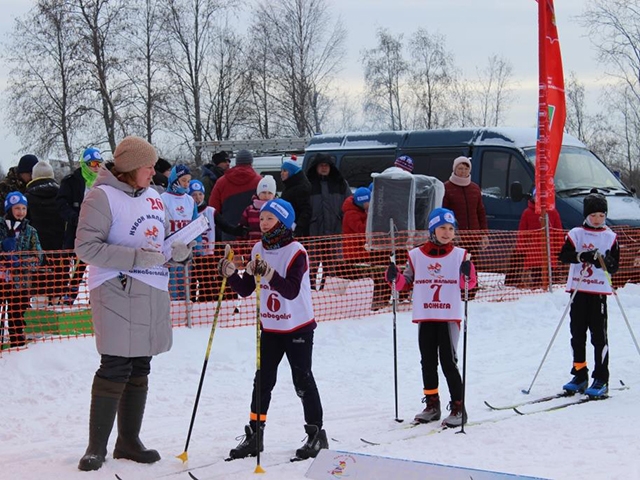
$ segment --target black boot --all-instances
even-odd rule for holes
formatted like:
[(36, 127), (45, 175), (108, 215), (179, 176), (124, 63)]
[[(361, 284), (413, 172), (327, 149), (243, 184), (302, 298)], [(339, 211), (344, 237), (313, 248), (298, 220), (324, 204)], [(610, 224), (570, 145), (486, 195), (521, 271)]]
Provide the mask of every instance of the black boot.
[(146, 403), (148, 388), (148, 376), (131, 378), (126, 385), (119, 404), (118, 413), (118, 436), (113, 454), (114, 458), (119, 459), (128, 459), (140, 463), (151, 464), (161, 459), (160, 454), (155, 450), (146, 448), (140, 440), (139, 435)]
[(314, 425), (305, 425), (304, 428), (307, 435), (306, 443), (300, 448), (296, 450), (296, 456), (301, 459), (315, 458), (321, 449), (325, 449), (329, 447), (325, 430), (321, 429)]
[(108, 440), (113, 426), (119, 401), (125, 386), (123, 383), (119, 383), (113, 382), (94, 376), (92, 391), (92, 397), (90, 411), (90, 425), (89, 444), (84, 455), (78, 465), (79, 470), (87, 471), (98, 470), (105, 461)]
[(261, 424), (261, 431), (260, 440), (258, 443), (258, 434), (254, 430), (253, 421), (251, 424), (245, 426), (245, 435), (237, 438), (237, 439), (241, 439), (240, 443), (234, 448), (230, 450), (229, 457), (231, 459), (236, 459), (257, 456), (258, 452), (258, 444), (259, 446), (259, 452), (263, 451), (263, 445), (264, 423)]

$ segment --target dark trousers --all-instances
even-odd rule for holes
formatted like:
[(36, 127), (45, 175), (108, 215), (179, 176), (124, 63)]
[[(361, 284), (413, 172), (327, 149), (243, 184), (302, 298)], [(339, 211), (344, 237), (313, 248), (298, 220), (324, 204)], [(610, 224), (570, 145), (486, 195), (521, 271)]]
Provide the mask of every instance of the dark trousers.
[[(261, 418), (265, 418), (270, 404), (272, 391), (276, 384), (278, 367), (285, 354), (291, 369), (294, 387), (297, 395), (301, 398), (304, 412), (305, 423), (322, 429), (323, 419), (323, 412), (320, 398), (312, 370), (313, 331), (302, 333), (282, 333), (262, 332), (261, 339), (261, 369), (260, 410)], [(252, 420), (257, 418), (256, 397), (256, 380), (255, 378), (251, 404)]]
[(609, 357), (607, 326), (607, 302), (606, 295), (602, 295), (582, 292), (577, 292), (572, 303), (570, 313), (570, 320), (571, 344), (573, 352), (573, 367), (571, 373), (575, 375), (579, 374), (588, 379), (588, 370), (586, 366), (576, 369), (576, 365), (586, 365), (586, 351), (587, 329), (590, 333), (591, 343), (594, 348), (594, 368), (592, 378), (605, 382), (609, 381), (609, 371), (608, 367)]
[(457, 365), (457, 347), (459, 336), (459, 325), (455, 322), (440, 321), (442, 322), (420, 322), (419, 327), (419, 345), (421, 356), (422, 373), (424, 390), (437, 390), (439, 385), (438, 372), (438, 358), (447, 382), (452, 401), (460, 401), (462, 397), (462, 380)]
[[(7, 320), (9, 340), (10, 347), (20, 347), (25, 345), (26, 341), (24, 330), (26, 323), (23, 316), (30, 305), (30, 294), (25, 290), (18, 290), (14, 289), (13, 284), (5, 281), (0, 281), (0, 300), (6, 309), (6, 313)], [(3, 330), (4, 326), (0, 325), (0, 330)]]
[(113, 382), (122, 383), (127, 383), (130, 378), (145, 377), (149, 375), (150, 371), (150, 365), (152, 357), (132, 357), (134, 358), (106, 355), (102, 354), (100, 366), (96, 372), (96, 376)]

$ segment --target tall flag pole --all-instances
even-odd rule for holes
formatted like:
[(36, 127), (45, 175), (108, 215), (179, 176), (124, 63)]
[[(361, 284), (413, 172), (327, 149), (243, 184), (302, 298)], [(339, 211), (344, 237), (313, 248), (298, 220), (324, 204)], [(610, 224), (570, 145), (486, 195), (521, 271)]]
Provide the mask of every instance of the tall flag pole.
[(555, 190), (553, 180), (560, 152), (566, 116), (563, 70), (553, 0), (537, 0), (539, 17), (539, 93), (538, 132), (535, 175), (536, 193), (536, 212), (544, 216), (547, 211), (555, 209)]

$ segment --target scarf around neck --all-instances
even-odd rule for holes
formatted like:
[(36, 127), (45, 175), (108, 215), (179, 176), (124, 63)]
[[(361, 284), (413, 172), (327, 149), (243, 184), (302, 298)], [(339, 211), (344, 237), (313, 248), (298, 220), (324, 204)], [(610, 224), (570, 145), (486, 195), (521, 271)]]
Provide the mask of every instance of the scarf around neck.
[(262, 234), (262, 245), (265, 250), (274, 250), (285, 246), (293, 242), (293, 231), (280, 222), (279, 222), (269, 231)]
[(87, 164), (83, 161), (81, 161), (81, 172), (87, 188), (88, 189), (92, 188), (98, 175), (99, 174), (91, 170)]
[(470, 185), (471, 181), (471, 179), (470, 175), (467, 177), (462, 177), (458, 176), (454, 173), (452, 173), (449, 179), (450, 182), (458, 186), (463, 187)]

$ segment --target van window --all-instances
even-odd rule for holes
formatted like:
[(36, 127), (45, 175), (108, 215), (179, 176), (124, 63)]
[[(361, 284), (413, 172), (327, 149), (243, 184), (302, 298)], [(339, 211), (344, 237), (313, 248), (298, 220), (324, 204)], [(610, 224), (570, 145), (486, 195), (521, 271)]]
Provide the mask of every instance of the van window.
[(532, 180), (530, 175), (522, 164), (521, 160), (516, 156), (508, 152), (502, 151), (487, 151), (482, 154), (480, 185), (483, 195), (486, 195), (498, 198), (504, 198), (508, 196), (509, 189), (509, 185), (515, 181), (519, 181), (522, 185), (524, 191), (529, 192), (532, 187)]
[(379, 173), (393, 165), (395, 158), (394, 153), (384, 154), (366, 154), (350, 153), (343, 156), (340, 161), (340, 170), (350, 187), (357, 188), (363, 186), (368, 187), (372, 180), (371, 173)]
[(414, 168), (413, 173), (435, 177), (444, 182), (448, 181), (452, 171), (453, 160), (461, 154), (457, 152), (445, 151), (438, 152), (430, 151), (428, 152), (409, 152), (408, 154), (414, 161)]

